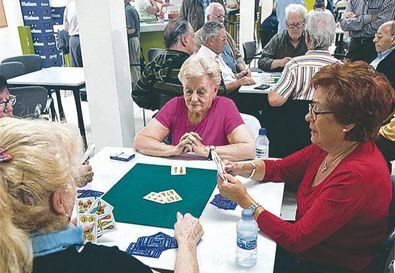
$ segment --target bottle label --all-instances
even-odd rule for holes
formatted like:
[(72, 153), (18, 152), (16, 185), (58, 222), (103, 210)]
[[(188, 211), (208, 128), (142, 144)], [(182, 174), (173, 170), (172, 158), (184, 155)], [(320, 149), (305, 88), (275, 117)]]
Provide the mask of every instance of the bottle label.
[(257, 246), (257, 239), (256, 237), (253, 239), (252, 240), (248, 238), (246, 239), (238, 237), (237, 240), (237, 244), (239, 248), (247, 250), (252, 250), (256, 248)]

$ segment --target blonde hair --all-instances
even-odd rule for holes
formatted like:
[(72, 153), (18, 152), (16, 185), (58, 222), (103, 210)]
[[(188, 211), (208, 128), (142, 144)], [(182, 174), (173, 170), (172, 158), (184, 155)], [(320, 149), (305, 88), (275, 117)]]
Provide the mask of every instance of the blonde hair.
[(216, 85), (220, 85), (221, 79), (221, 72), (218, 64), (214, 61), (208, 58), (205, 58), (201, 56), (194, 54), (187, 59), (182, 66), (179, 73), (178, 77), (181, 82), (184, 80), (189, 81), (207, 75), (212, 81)]
[(27, 238), (37, 234), (50, 232), (63, 229), (69, 224), (69, 217), (57, 214), (50, 203), (53, 195), (56, 191), (67, 190), (71, 182), (80, 176), (81, 167), (80, 163), (82, 152), (82, 142), (76, 130), (61, 124), (42, 121), (31, 121), (12, 118), (0, 118), (0, 148), (13, 157), (11, 161), (0, 163), (0, 220), (2, 224), (2, 231), (0, 235), (0, 272), (31, 272), (32, 252), (30, 242)]

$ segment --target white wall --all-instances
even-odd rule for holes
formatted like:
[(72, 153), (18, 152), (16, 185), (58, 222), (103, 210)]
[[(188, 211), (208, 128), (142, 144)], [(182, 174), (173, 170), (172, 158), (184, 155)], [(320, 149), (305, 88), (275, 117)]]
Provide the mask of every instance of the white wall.
[(0, 61), (5, 58), (23, 54), (22, 53), (22, 50), (20, 45), (20, 41), (18, 32), (17, 27), (23, 25), (22, 15), (21, 13), (20, 4), (18, 0), (3, 0), (4, 7), (7, 20), (7, 27), (0, 28)]

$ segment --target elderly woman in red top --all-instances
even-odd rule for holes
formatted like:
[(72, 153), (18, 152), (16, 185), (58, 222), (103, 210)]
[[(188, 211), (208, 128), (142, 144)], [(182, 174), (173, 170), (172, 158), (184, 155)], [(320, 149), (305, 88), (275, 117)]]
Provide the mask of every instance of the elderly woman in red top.
[[(275, 272), (317, 272), (317, 268), (328, 270), (318, 272), (372, 272), (374, 252), (386, 236), (389, 208), (392, 198), (392, 189), (390, 175), (383, 156), (373, 141), (381, 122), (389, 115), (394, 90), (388, 81), (380, 74), (376, 74), (370, 66), (362, 62), (335, 64), (325, 67), (313, 77), (313, 86), (316, 90), (306, 118), (311, 130), (311, 140), (313, 144), (281, 160), (268, 160), (239, 163), (228, 163), (226, 167), (229, 183), (225, 183), (219, 178), (218, 183), (221, 194), (237, 202), (241, 207), (254, 209), (254, 216), (263, 232), (280, 245), (276, 261)], [(265, 182), (280, 182), (301, 181), (297, 193), (297, 207), (296, 222), (287, 222), (272, 214), (252, 199), (245, 187), (232, 175), (239, 175)]]

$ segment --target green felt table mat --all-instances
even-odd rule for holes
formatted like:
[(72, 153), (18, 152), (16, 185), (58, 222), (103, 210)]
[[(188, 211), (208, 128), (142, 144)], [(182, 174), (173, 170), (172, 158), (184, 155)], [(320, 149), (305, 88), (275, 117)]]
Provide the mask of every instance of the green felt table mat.
[[(192, 168), (186, 168), (186, 175), (171, 175), (171, 166), (164, 166), (138, 163), (105, 194), (102, 198), (114, 207), (113, 213), (116, 221), (127, 223), (169, 228), (173, 228), (176, 218), (176, 211), (183, 213), (189, 212), (194, 216), (199, 218), (213, 191), (216, 185), (216, 171), (212, 170)], [(143, 199), (143, 197), (151, 192), (158, 192), (173, 189), (181, 196), (182, 200), (177, 202), (166, 204), (161, 204)]]

